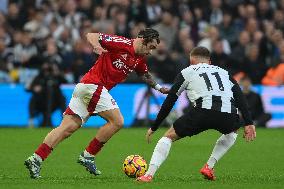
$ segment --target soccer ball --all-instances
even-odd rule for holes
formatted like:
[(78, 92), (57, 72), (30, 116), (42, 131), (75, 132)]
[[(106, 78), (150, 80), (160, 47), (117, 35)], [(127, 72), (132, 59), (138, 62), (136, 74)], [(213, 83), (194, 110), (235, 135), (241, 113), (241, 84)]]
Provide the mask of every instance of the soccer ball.
[(145, 159), (142, 156), (138, 155), (129, 155), (124, 161), (123, 166), (123, 170), (126, 175), (131, 178), (136, 178), (141, 176), (144, 175), (147, 169), (147, 163)]

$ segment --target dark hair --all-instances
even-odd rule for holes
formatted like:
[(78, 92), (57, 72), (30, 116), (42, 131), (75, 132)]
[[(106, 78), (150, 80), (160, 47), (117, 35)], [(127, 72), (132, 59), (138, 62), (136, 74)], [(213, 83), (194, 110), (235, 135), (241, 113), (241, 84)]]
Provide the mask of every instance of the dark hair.
[(190, 55), (191, 56), (197, 56), (206, 58), (210, 58), (210, 54), (209, 50), (205, 47), (204, 47), (198, 46), (200, 47), (196, 47), (191, 50)]
[(156, 39), (158, 44), (160, 43), (159, 35), (158, 31), (155, 30), (151, 28), (146, 28), (146, 29), (139, 31), (138, 36), (138, 38), (143, 38), (144, 40), (144, 42), (142, 43), (146, 44), (153, 41), (155, 39)]

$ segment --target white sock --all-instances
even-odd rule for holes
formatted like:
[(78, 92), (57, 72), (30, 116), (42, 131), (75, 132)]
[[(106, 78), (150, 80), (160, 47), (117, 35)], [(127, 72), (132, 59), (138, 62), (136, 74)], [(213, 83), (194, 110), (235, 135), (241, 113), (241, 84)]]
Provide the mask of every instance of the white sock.
[(217, 141), (210, 157), (207, 163), (208, 164), (209, 168), (213, 168), (216, 162), (232, 147), (236, 140), (237, 136), (237, 134), (233, 132), (225, 135), (223, 134)]
[(94, 157), (94, 155), (90, 154), (88, 151), (84, 150), (84, 157)]
[(35, 159), (39, 161), (41, 164), (43, 160), (42, 159), (38, 154), (34, 153), (33, 155)]
[(150, 163), (149, 168), (145, 175), (149, 175), (154, 176), (155, 173), (162, 163), (164, 162), (168, 155), (171, 147), (172, 141), (172, 140), (166, 137), (162, 137), (158, 142), (155, 148), (152, 156), (151, 159)]

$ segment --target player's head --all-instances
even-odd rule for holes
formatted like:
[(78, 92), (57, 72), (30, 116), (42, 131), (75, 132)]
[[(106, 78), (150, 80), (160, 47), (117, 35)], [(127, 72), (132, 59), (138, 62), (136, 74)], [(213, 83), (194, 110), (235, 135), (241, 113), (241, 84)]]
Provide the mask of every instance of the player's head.
[(146, 55), (152, 54), (151, 53), (151, 51), (157, 48), (157, 46), (160, 42), (159, 35), (158, 31), (155, 30), (151, 28), (147, 28), (140, 31), (139, 32), (137, 37), (135, 40), (136, 42), (134, 47), (137, 54)]
[(205, 63), (209, 64), (211, 63), (210, 60), (210, 53), (208, 49), (204, 47), (198, 46), (200, 47), (197, 47), (193, 48), (190, 52), (190, 64), (193, 65), (201, 63)]

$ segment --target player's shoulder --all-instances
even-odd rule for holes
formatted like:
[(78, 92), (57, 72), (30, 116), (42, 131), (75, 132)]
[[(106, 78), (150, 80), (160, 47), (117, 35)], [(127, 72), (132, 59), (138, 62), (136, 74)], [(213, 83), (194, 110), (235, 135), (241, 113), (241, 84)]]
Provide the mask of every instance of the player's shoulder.
[(197, 64), (195, 65), (191, 65), (185, 68), (181, 71), (183, 74), (187, 74), (191, 72), (198, 71), (200, 67), (201, 69), (202, 65), (201, 64)]
[(104, 40), (108, 42), (118, 42), (123, 43), (127, 45), (132, 45), (132, 40), (125, 37), (111, 34), (98, 33), (100, 34), (100, 38), (98, 39), (103, 40)]
[(224, 75), (228, 75), (230, 73), (228, 71), (218, 66), (210, 64), (206, 65), (204, 67), (205, 70), (211, 71), (209, 72), (213, 71), (224, 74)]

